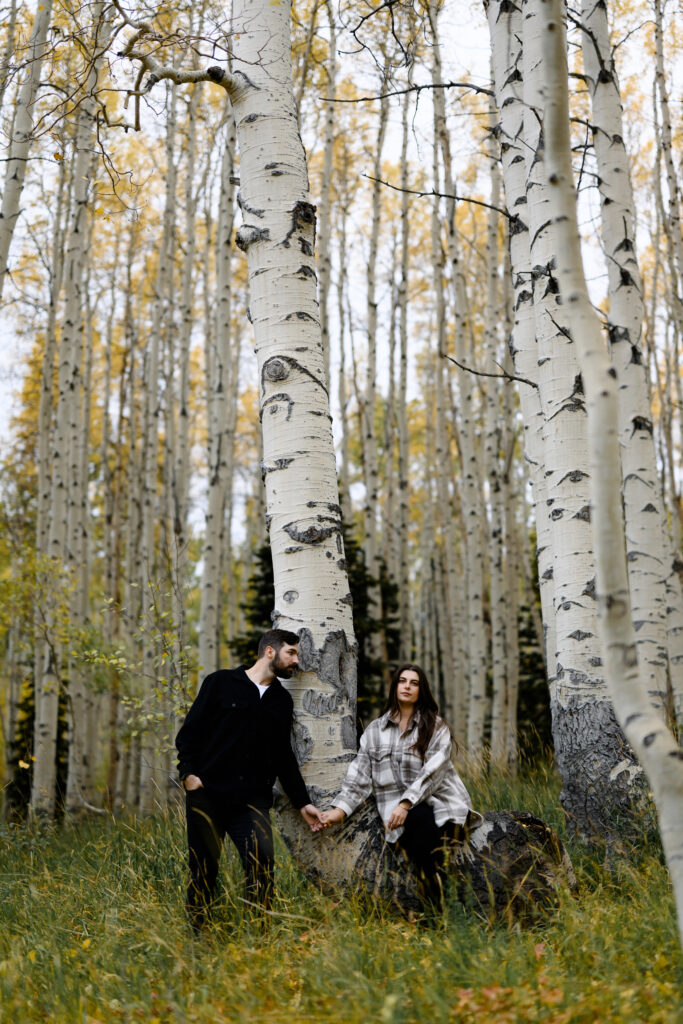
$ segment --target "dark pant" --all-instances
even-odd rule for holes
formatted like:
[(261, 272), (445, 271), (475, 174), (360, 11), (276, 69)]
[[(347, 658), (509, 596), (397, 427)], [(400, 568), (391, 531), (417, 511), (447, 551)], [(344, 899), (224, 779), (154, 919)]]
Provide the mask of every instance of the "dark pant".
[(187, 893), (187, 909), (192, 927), (199, 928), (205, 923), (214, 893), (223, 838), (227, 833), (237, 849), (245, 872), (245, 899), (248, 904), (267, 909), (272, 898), (274, 854), (272, 829), (267, 805), (225, 805), (201, 788), (186, 793), (186, 803), (190, 882)]
[(408, 813), (403, 832), (398, 842), (415, 866), (420, 885), (420, 894), (424, 902), (434, 908), (441, 908), (443, 904), (443, 885), (445, 874), (446, 845), (459, 838), (458, 831), (462, 827), (451, 821), (439, 827), (436, 823), (433, 810), (427, 802), (416, 804)]

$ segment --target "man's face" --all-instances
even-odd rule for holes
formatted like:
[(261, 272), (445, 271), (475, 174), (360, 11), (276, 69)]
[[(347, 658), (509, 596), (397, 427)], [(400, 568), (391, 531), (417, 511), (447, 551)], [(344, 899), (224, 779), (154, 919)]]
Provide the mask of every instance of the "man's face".
[(280, 678), (289, 679), (298, 668), (298, 646), (285, 644), (276, 651), (273, 659), (272, 666), (276, 676)]

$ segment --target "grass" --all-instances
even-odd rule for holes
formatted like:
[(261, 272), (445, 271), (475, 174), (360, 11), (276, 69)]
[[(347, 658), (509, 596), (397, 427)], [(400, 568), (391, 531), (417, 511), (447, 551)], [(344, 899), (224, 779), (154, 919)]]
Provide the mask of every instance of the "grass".
[[(194, 1022), (389, 1022), (534, 1022), (592, 1024), (677, 1024), (682, 1020), (683, 969), (670, 886), (658, 849), (646, 842), (632, 859), (607, 868), (584, 850), (571, 850), (580, 882), (579, 894), (562, 893), (557, 912), (530, 929), (488, 926), (452, 904), (441, 928), (429, 929), (362, 908), (350, 900), (330, 901), (306, 882), (279, 846), (276, 905), (266, 931), (242, 917), (237, 898), (242, 888), (235, 855), (224, 856), (223, 895), (214, 926), (204, 941), (191, 938), (184, 920), (185, 854), (182, 819), (174, 813), (164, 820), (130, 823), (109, 821), (42, 831), (11, 827), (0, 833), (0, 1021), (82, 1024)], [(470, 786), (477, 806), (521, 806), (561, 828), (556, 781), (549, 771), (516, 782), (500, 778)]]

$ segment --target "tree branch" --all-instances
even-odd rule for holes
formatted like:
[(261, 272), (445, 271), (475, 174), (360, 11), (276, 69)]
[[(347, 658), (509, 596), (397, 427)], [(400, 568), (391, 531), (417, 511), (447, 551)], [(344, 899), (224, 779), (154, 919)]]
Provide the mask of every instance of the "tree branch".
[(404, 89), (395, 90), (373, 96), (367, 96), (352, 98), (321, 97), (323, 102), (338, 103), (354, 103), (378, 101), (395, 96), (400, 96), (412, 92), (419, 93), (424, 90), (458, 88), (466, 89), (489, 96), (494, 96), (493, 90), (466, 82), (449, 82), (447, 83), (429, 83), (411, 86)]
[(453, 363), (459, 368), (474, 375), (496, 379), (502, 379), (508, 381), (515, 381), (526, 384), (531, 387), (538, 388), (536, 383), (526, 378), (517, 375), (511, 374), (507, 371), (495, 360), (496, 364), (503, 372), (499, 374), (478, 370), (467, 366), (461, 363), (451, 356), (446, 353), (442, 353), (442, 357), (447, 359)]
[(397, 191), (415, 195), (422, 198), (427, 197), (435, 197), (451, 199), (457, 201), (467, 202), (493, 210), (506, 217), (512, 222), (517, 220), (516, 216), (509, 213), (507, 210), (470, 197), (460, 196), (453, 194), (438, 192), (436, 190), (424, 191), (419, 191), (410, 189), (406, 189), (370, 175), (364, 174), (363, 176), (371, 180)]

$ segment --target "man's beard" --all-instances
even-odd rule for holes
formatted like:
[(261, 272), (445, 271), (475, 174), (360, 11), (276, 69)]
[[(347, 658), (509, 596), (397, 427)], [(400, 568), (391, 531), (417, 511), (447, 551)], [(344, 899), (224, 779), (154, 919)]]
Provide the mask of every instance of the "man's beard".
[(297, 670), (298, 666), (286, 666), (281, 663), (277, 654), (276, 654), (272, 664), (275, 675), (280, 678), (289, 679)]

